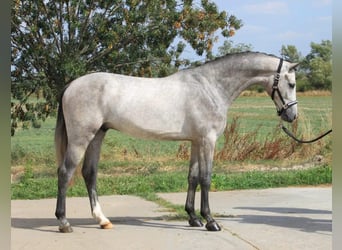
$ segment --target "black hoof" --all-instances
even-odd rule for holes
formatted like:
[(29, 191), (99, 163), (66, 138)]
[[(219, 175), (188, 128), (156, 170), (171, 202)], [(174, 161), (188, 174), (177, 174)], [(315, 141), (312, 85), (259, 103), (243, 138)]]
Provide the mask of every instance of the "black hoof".
[(66, 225), (64, 226), (59, 226), (59, 231), (62, 233), (69, 233), (73, 232), (73, 230), (71, 226), (70, 225)]
[(192, 227), (202, 227), (203, 225), (203, 224), (200, 219), (196, 218), (197, 219), (190, 219), (189, 221), (189, 225)]
[(221, 231), (221, 227), (215, 222), (217, 221), (211, 221), (206, 224), (206, 229), (209, 231)]

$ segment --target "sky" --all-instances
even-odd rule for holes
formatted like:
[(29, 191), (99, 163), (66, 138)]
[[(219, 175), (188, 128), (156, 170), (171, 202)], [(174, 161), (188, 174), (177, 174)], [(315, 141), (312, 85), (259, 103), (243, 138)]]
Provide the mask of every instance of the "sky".
[[(332, 0), (278, 0), (274, 1), (268, 0), (213, 0), (217, 5), (220, 11), (224, 10), (229, 14), (234, 15), (243, 22), (243, 27), (239, 29), (233, 37), (229, 38), (234, 44), (243, 43), (252, 45), (254, 51), (263, 52), (280, 56), (280, 52), (282, 45), (294, 45), (304, 57), (311, 51), (310, 44), (312, 42), (319, 43), (323, 40), (332, 40)], [(185, 58), (198, 60), (199, 58), (191, 48), (187, 47), (184, 53)], [(219, 41), (214, 47), (214, 54), (217, 54), (217, 48), (224, 43), (225, 38), (219, 35)]]

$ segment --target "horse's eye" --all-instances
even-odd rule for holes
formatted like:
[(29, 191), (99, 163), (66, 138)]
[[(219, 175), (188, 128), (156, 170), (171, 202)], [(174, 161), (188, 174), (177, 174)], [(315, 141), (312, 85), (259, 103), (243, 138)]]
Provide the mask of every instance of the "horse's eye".
[(295, 83), (288, 83), (290, 88), (293, 89), (295, 88)]

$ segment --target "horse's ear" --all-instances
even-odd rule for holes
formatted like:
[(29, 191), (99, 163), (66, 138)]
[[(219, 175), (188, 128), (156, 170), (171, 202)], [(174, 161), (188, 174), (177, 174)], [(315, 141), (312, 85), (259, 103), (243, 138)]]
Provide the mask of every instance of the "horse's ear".
[(297, 66), (298, 68), (299, 63), (291, 63), (290, 66), (290, 70), (296, 70)]

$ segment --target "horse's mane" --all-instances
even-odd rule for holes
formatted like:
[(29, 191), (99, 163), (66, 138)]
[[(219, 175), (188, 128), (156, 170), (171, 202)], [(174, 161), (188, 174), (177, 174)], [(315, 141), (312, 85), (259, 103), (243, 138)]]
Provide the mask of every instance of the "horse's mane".
[(185, 69), (192, 69), (210, 64), (223, 60), (225, 60), (229, 58), (231, 58), (243, 56), (264, 55), (264, 56), (273, 57), (279, 59), (281, 58), (275, 55), (262, 52), (249, 51), (245, 51), (243, 52), (239, 52), (229, 53), (225, 55), (217, 57), (215, 59), (207, 61), (199, 65), (189, 66), (191, 67)]
[(247, 55), (263, 55), (280, 59), (280, 57), (276, 56), (275, 55), (262, 52), (246, 51), (242, 52), (239, 52), (229, 53), (225, 55), (216, 58), (213, 60), (207, 61), (203, 64), (206, 64), (228, 58), (233, 57)]

